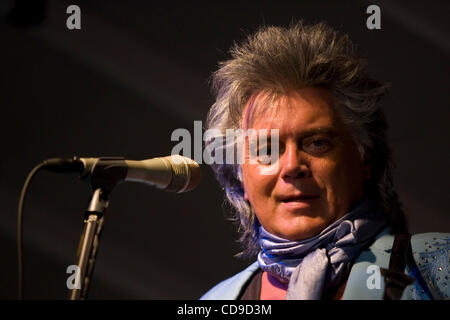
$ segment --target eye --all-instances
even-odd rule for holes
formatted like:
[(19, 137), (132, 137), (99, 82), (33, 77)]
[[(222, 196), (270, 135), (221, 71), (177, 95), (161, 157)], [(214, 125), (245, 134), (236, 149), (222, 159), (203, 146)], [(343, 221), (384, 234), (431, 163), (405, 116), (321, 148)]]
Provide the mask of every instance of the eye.
[(258, 149), (258, 161), (260, 164), (267, 165), (273, 164), (276, 160), (277, 153), (273, 154), (272, 151), (271, 145), (269, 144), (270, 145), (263, 146)]
[(331, 139), (323, 137), (310, 137), (302, 140), (302, 149), (306, 152), (313, 155), (320, 155), (325, 153), (332, 149), (333, 145), (332, 144)]
[(280, 145), (277, 134), (274, 139), (271, 135), (269, 139), (267, 136), (258, 136), (260, 137), (250, 136), (248, 139), (247, 149), (249, 161), (252, 161), (254, 165), (257, 163), (263, 165), (272, 165), (277, 162), (279, 157), (280, 151)]

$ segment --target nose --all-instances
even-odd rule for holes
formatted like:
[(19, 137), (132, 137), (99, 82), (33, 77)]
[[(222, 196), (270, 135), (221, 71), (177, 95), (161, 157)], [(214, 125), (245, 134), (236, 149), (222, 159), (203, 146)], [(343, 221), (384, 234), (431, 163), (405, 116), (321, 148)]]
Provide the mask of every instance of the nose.
[(302, 157), (301, 152), (295, 143), (287, 143), (284, 152), (280, 157), (281, 170), (280, 174), (283, 179), (287, 181), (292, 180), (310, 177), (311, 173), (309, 166), (307, 165)]

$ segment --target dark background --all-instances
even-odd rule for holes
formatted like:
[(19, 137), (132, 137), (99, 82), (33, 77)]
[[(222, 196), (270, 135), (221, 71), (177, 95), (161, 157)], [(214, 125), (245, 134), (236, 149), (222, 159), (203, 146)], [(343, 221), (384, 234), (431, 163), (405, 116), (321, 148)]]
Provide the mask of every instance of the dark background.
[[(193, 120), (204, 120), (213, 99), (209, 89), (208, 79), (219, 61), (227, 59), (229, 47), (262, 24), (287, 26), (292, 19), (304, 19), (307, 23), (323, 21), (348, 33), (368, 59), (373, 76), (392, 84), (391, 94), (383, 102), (391, 127), (389, 135), (397, 165), (395, 182), (410, 221), (412, 232), (450, 231), (448, 191), (449, 171), (449, 69), (450, 41), (448, 15), (450, 8), (449, 1), (371, 1), (213, 2), (162, 2), (114, 0), (92, 1), (19, 1), (7, 0), (0, 3), (0, 61), (1, 155), (0, 160), (1, 242), (0, 299), (15, 299), (17, 295), (16, 244), (16, 214), (20, 190), (29, 171), (45, 158), (72, 156), (124, 156), (132, 160), (168, 155), (176, 143), (170, 141), (172, 130), (183, 127), (193, 133)], [(209, 168), (203, 165), (203, 180), (196, 190), (183, 194), (172, 194), (140, 184), (121, 184), (114, 191), (107, 218), (90, 293), (90, 299), (196, 299), (216, 283), (237, 272), (251, 262), (232, 257), (239, 252), (236, 233), (223, 207), (223, 195)], [(42, 172), (37, 175), (30, 188), (26, 204), (24, 232), (25, 258), (25, 297), (29, 299), (66, 299), (66, 267), (73, 264), (89, 195), (88, 185), (74, 176), (63, 176)], [(71, 31), (66, 28), (66, 7), (71, 4), (80, 5), (82, 30)], [(368, 30), (366, 9), (371, 3), (381, 6), (381, 30)]]

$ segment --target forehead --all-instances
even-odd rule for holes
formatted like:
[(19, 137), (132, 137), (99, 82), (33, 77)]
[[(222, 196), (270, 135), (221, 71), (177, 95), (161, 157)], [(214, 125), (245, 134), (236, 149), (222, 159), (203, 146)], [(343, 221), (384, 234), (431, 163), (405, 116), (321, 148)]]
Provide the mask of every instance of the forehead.
[(295, 134), (307, 130), (323, 127), (329, 127), (339, 129), (340, 122), (333, 107), (333, 97), (329, 90), (321, 88), (303, 88), (275, 98), (267, 94), (261, 93), (251, 98), (246, 105), (243, 112), (242, 123), (242, 128), (247, 129), (251, 128), (258, 129), (280, 129), (280, 135), (292, 133)]

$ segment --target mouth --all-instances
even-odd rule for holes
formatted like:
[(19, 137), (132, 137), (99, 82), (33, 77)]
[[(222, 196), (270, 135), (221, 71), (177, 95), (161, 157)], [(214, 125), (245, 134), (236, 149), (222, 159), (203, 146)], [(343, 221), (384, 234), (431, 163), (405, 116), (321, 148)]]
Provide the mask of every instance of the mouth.
[(298, 195), (294, 195), (283, 197), (281, 198), (281, 202), (286, 203), (305, 202), (313, 200), (320, 198), (320, 196), (319, 195), (309, 194), (302, 194)]
[(306, 209), (310, 209), (315, 203), (317, 199), (321, 199), (319, 195), (311, 194), (298, 194), (300, 195), (295, 195), (285, 196), (280, 199), (281, 206), (285, 208), (286, 210), (291, 211), (304, 213), (305, 208)]

